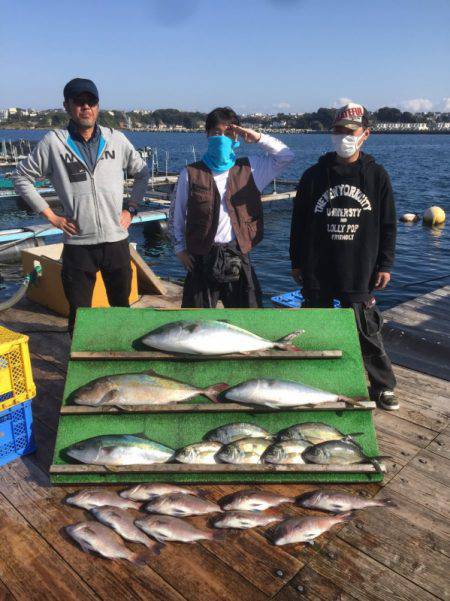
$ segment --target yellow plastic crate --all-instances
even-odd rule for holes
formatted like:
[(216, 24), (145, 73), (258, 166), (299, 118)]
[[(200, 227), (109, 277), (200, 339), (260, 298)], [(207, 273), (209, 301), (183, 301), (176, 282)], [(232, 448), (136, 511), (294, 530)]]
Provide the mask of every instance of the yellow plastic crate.
[(36, 390), (32, 374), (28, 345), (28, 336), (17, 333), (0, 326), (0, 412), (12, 406), (30, 399), (36, 395)]

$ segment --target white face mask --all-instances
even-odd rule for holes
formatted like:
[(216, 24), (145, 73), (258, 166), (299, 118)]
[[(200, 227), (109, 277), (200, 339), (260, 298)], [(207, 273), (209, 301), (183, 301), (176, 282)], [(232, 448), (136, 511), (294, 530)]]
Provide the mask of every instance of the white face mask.
[(343, 134), (332, 134), (332, 140), (334, 148), (336, 152), (340, 157), (344, 158), (348, 158), (355, 154), (360, 147), (359, 141), (363, 138), (365, 131), (360, 136), (356, 136)]

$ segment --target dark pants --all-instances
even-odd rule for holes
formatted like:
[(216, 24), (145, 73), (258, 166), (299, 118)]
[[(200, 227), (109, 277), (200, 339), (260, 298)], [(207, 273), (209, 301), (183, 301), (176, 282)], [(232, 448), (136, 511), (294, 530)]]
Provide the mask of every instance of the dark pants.
[[(350, 308), (354, 310), (364, 364), (368, 375), (371, 388), (371, 397), (382, 391), (395, 389), (396, 381), (392, 368), (391, 362), (385, 350), (381, 333), (383, 322), (382, 315), (375, 303), (365, 302), (352, 303), (340, 300), (342, 308)], [(304, 308), (325, 308), (333, 306), (333, 298), (308, 295), (305, 299)]]
[(226, 308), (255, 308), (262, 307), (262, 294), (260, 285), (248, 255), (241, 254), (242, 268), (238, 281), (218, 284), (213, 282), (205, 271), (204, 265), (207, 261), (207, 256), (194, 256), (194, 267), (186, 276), (183, 289), (182, 308), (216, 308), (219, 299)]
[(128, 307), (132, 276), (130, 262), (129, 244), (128, 239), (123, 241), (93, 245), (65, 245), (63, 252), (62, 283), (64, 291), (70, 307), (68, 327), (69, 332), (72, 336), (77, 309), (81, 307), (90, 307), (97, 274), (100, 270), (105, 286), (110, 306)]

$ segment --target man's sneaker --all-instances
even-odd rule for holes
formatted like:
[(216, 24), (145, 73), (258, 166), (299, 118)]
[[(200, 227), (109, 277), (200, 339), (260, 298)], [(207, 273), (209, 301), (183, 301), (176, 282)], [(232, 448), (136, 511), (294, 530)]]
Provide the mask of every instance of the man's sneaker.
[(386, 390), (379, 393), (377, 398), (379, 406), (384, 409), (390, 411), (399, 409), (399, 403), (395, 397), (394, 392), (390, 390)]

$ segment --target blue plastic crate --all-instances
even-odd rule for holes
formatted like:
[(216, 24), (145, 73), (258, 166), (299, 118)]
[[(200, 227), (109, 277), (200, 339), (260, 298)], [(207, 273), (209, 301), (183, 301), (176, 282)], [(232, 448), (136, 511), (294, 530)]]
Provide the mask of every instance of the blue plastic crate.
[[(285, 293), (284, 294), (272, 297), (271, 300), (275, 306), (291, 308), (299, 308), (303, 305), (304, 298), (299, 290)], [(334, 298), (333, 303), (334, 308), (340, 308), (341, 306), (340, 301)]]
[(35, 451), (36, 449), (33, 432), (32, 401), (28, 400), (18, 404), (10, 408), (0, 412), (0, 466), (4, 465), (19, 457)]

